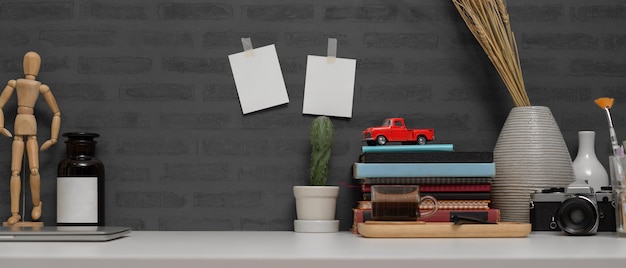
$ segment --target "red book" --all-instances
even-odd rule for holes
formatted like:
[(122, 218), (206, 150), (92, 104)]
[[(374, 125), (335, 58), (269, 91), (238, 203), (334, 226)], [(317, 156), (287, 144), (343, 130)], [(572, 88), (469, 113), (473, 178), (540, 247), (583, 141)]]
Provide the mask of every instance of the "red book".
[[(437, 200), (439, 210), (462, 210), (466, 211), (471, 210), (486, 210), (490, 209), (489, 205), (491, 202), (491, 200)], [(432, 210), (434, 207), (433, 201), (427, 200), (425, 202), (421, 202), (419, 206), (420, 210)], [(358, 207), (360, 209), (371, 209), (372, 207), (371, 201), (367, 200), (360, 200)]]
[(447, 184), (449, 185), (443, 184), (434, 184), (432, 185), (420, 185), (420, 192), (491, 192), (491, 184)]
[(491, 200), (491, 192), (430, 192), (420, 191), (420, 196), (431, 196), (439, 200)]
[[(453, 216), (460, 216), (469, 217), (483, 221), (490, 222), (500, 222), (500, 209), (491, 208), (486, 210), (439, 210), (433, 215), (429, 217), (423, 219), (419, 219), (419, 221), (430, 222), (453, 222)], [(367, 209), (353, 208), (353, 221), (352, 232), (358, 235), (358, 223), (362, 223), (371, 220), (372, 215), (371, 213), (371, 209)]]

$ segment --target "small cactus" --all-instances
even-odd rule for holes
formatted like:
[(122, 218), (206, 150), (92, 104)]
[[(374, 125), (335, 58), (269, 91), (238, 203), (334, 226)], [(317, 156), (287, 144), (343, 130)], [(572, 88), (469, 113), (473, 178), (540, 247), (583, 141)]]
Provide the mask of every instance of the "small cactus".
[(312, 149), (310, 163), (310, 184), (314, 186), (325, 186), (328, 176), (328, 165), (334, 140), (334, 127), (330, 118), (325, 116), (319, 116), (313, 120), (310, 132), (310, 138)]

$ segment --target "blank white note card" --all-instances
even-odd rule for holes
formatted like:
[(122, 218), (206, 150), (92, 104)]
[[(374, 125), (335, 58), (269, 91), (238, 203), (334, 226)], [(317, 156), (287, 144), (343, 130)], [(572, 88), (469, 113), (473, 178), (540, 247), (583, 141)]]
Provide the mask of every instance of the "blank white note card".
[(326, 56), (318, 56), (308, 55), (307, 60), (306, 75), (303, 105), (303, 113), (308, 114), (321, 115), (351, 118), (353, 101), (356, 66), (356, 59), (351, 59), (337, 58), (333, 63), (329, 63)]
[(253, 53), (242, 52), (234, 54), (228, 56), (240, 102), (243, 114), (245, 114), (288, 103), (289, 99), (279, 62), (275, 46), (273, 45), (266, 46), (253, 49)]

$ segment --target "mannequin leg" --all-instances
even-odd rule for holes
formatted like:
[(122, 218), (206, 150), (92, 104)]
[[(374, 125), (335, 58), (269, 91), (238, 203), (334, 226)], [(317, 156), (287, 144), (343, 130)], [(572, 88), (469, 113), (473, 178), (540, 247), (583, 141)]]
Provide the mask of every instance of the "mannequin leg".
[(36, 136), (29, 136), (26, 144), (26, 148), (29, 162), (30, 172), (30, 184), (33, 207), (31, 214), (32, 220), (38, 220), (41, 216), (42, 203), (40, 199), (40, 181), (38, 151), (38, 145), (37, 141)]
[(18, 222), (22, 218), (19, 214), (20, 197), (21, 189), (21, 180), (20, 176), (22, 161), (24, 150), (24, 144), (22, 136), (15, 136), (12, 145), (12, 151), (11, 174), (10, 185), (11, 207), (11, 212), (12, 214), (7, 221), (7, 224), (12, 225)]

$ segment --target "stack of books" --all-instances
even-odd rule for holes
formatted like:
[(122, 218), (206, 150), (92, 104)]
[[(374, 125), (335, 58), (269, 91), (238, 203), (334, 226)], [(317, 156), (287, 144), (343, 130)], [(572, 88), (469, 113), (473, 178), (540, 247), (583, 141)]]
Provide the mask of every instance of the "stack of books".
[[(371, 186), (380, 184), (395, 185), (420, 185), (420, 196), (430, 195), (438, 200), (438, 212), (427, 218), (420, 218), (419, 221), (436, 222), (450, 222), (456, 217), (468, 218), (486, 222), (500, 222), (500, 211), (490, 207), (491, 199), (491, 183), (495, 173), (495, 165), (492, 152), (455, 152), (452, 144), (428, 144), (426, 145), (405, 145), (363, 146), (358, 162), (353, 164), (353, 177), (359, 182), (362, 193), (362, 198), (357, 207), (353, 209), (354, 215), (353, 232), (358, 233), (357, 224), (371, 219)], [(419, 209), (424, 213), (433, 208), (434, 204), (430, 202), (422, 202)]]

